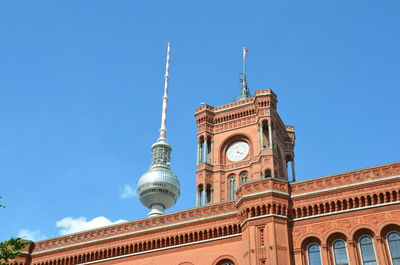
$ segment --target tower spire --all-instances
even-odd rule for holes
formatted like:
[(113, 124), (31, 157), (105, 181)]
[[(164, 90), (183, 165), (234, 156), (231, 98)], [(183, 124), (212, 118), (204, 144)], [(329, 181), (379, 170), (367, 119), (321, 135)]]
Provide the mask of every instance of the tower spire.
[(243, 72), (240, 77), (240, 81), (242, 84), (242, 86), (240, 94), (237, 98), (236, 96), (236, 101), (237, 101), (251, 97), (250, 91), (247, 85), (246, 74), (246, 60), (248, 49), (244, 47), (243, 48)]
[(166, 66), (166, 72), (164, 78), (164, 93), (162, 99), (162, 111), (160, 133), (158, 140), (152, 145), (152, 162), (149, 170), (139, 179), (137, 187), (137, 193), (141, 202), (148, 208), (151, 210), (148, 215), (150, 217), (161, 215), (163, 214), (165, 210), (173, 206), (180, 196), (180, 184), (178, 178), (170, 169), (170, 154), (172, 150), (171, 146), (166, 140), (166, 119), (168, 95), (169, 64), (170, 50), (170, 42), (168, 42)]
[(170, 51), (170, 42), (168, 42), (167, 53), (166, 65), (166, 69), (164, 79), (164, 93), (162, 99), (162, 113), (161, 120), (160, 133), (159, 140), (165, 140), (166, 138), (166, 119), (167, 109), (168, 95), (168, 91), (169, 71)]

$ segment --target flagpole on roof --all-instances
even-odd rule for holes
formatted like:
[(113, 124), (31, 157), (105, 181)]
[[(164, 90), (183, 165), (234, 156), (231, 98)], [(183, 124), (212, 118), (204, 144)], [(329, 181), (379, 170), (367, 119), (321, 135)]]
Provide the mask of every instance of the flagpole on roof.
[(246, 58), (248, 49), (245, 47), (243, 47), (243, 88), (247, 87), (246, 72)]
[(246, 73), (246, 62), (247, 48), (243, 47), (243, 74), (245, 77)]
[(243, 72), (241, 75), (240, 81), (242, 82), (242, 86), (240, 95), (236, 98), (237, 101), (251, 97), (249, 89), (247, 85), (246, 72), (246, 60), (248, 49), (244, 47), (243, 48)]

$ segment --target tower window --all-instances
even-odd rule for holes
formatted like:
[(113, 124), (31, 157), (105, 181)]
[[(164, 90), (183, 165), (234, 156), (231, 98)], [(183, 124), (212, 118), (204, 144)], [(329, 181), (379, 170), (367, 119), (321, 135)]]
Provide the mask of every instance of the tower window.
[(210, 163), (210, 164), (212, 163), (211, 158), (212, 147), (211, 142), (211, 138), (207, 137), (206, 146), (206, 157), (205, 161), (206, 163)]
[(206, 190), (206, 204), (210, 204), (212, 201), (212, 188), (210, 184), (208, 184)]
[(315, 244), (311, 244), (308, 248), (307, 250), (308, 258), (308, 264), (311, 265), (322, 265), (320, 251), (320, 249), (319, 245)]
[(288, 180), (290, 180), (295, 181), (296, 179), (295, 175), (294, 162), (293, 158), (289, 155), (287, 155), (285, 161), (286, 159), (286, 170), (288, 178)]
[(198, 187), (197, 192), (197, 196), (196, 200), (197, 202), (197, 206), (201, 206), (205, 205), (203, 203), (204, 199), (203, 196), (204, 198), (203, 186), (201, 183)]
[(262, 130), (262, 149), (269, 148), (270, 143), (269, 134), (269, 128), (268, 121), (264, 120), (266, 121), (263, 121), (261, 126)]
[(259, 228), (259, 245), (260, 247), (264, 247), (265, 246), (264, 233), (264, 228)]
[(364, 236), (360, 238), (359, 243), (362, 261), (362, 264), (365, 265), (377, 265), (372, 238), (368, 236)]
[(236, 183), (235, 175), (230, 175), (228, 178), (228, 184), (229, 200), (233, 200), (235, 199)]
[(243, 172), (240, 174), (241, 184), (244, 184), (248, 182), (248, 174), (247, 172)]
[(346, 243), (342, 240), (338, 240), (333, 243), (333, 248), (335, 265), (349, 265), (348, 260), (346, 247)]
[(270, 169), (266, 169), (264, 173), (264, 178), (271, 178), (272, 177), (271, 172), (271, 170)]
[(212, 139), (209, 137), (200, 136), (198, 143), (198, 149), (197, 151), (198, 155), (197, 160), (198, 164), (208, 163), (212, 163)]
[(389, 246), (390, 254), (392, 262), (392, 264), (396, 265), (400, 264), (400, 233), (396, 232), (390, 232), (387, 237), (387, 241)]

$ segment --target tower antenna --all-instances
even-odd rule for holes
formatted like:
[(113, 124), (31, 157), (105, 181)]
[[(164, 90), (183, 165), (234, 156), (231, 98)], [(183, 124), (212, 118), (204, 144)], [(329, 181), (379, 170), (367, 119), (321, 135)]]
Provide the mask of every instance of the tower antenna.
[(169, 42), (168, 41), (167, 54), (166, 65), (166, 69), (164, 79), (164, 93), (162, 99), (162, 113), (161, 120), (160, 133), (159, 140), (162, 139), (166, 139), (166, 120), (167, 122), (166, 116), (167, 112), (168, 92), (169, 70), (170, 52), (170, 47), (171, 43)]
[(160, 132), (159, 138), (152, 146), (152, 162), (149, 170), (139, 178), (137, 189), (137, 193), (141, 202), (148, 208), (151, 210), (147, 216), (152, 217), (162, 215), (166, 209), (168, 209), (174, 205), (180, 196), (180, 184), (178, 178), (170, 169), (170, 156), (172, 149), (171, 145), (166, 140), (166, 117), (167, 111), (168, 91), (169, 69), (170, 47), (170, 42), (168, 42), (166, 66), (166, 72), (164, 78), (164, 93), (162, 99), (162, 112)]

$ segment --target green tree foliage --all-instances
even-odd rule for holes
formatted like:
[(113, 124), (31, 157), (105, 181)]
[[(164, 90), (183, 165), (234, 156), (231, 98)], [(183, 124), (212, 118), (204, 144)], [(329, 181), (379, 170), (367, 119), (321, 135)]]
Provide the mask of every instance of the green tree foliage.
[[(8, 265), (9, 260), (15, 259), (18, 255), (20, 255), (23, 248), (30, 241), (23, 240), (22, 238), (16, 237), (18, 238), (12, 238), (6, 241), (0, 243), (0, 265)], [(5, 208), (5, 205), (1, 204), (0, 203), (0, 208)], [(1, 195), (0, 198), (2, 198)]]
[(11, 260), (15, 258), (19, 255), (20, 255), (22, 248), (29, 242), (22, 239), (23, 238), (12, 238), (6, 241), (0, 243), (0, 265), (8, 265), (9, 260)]

